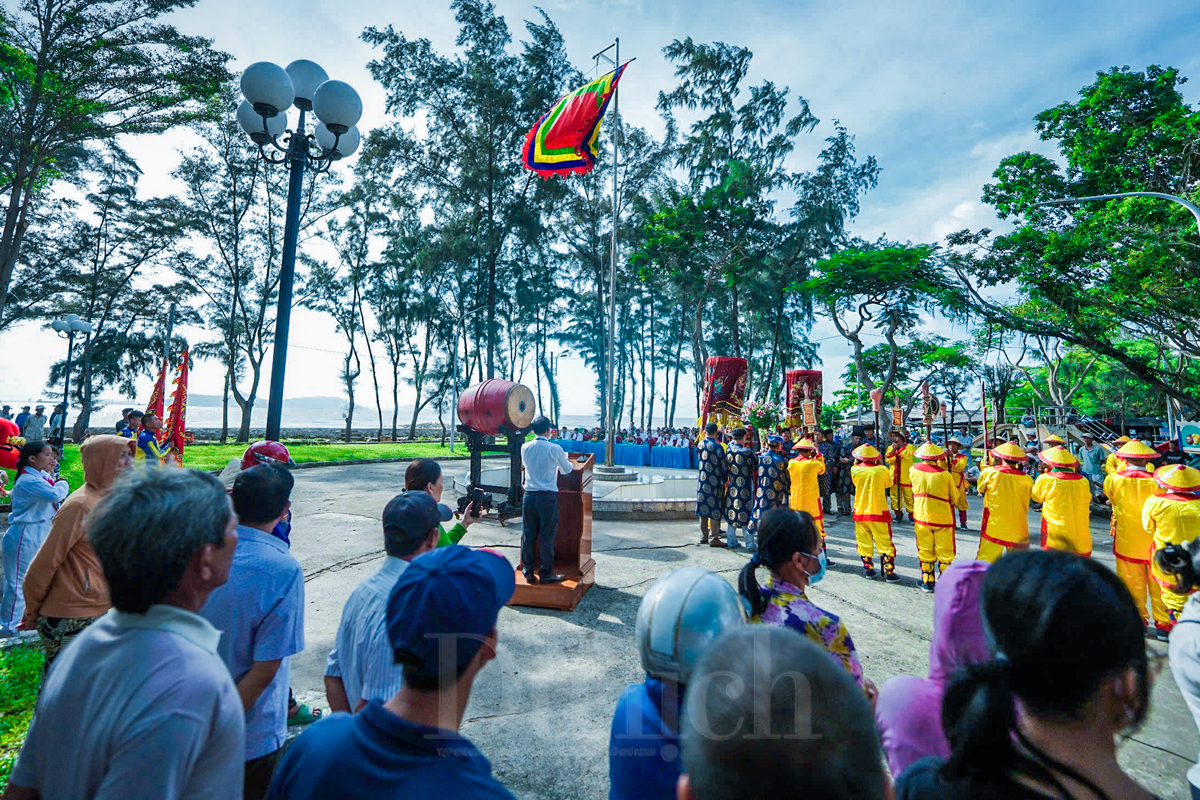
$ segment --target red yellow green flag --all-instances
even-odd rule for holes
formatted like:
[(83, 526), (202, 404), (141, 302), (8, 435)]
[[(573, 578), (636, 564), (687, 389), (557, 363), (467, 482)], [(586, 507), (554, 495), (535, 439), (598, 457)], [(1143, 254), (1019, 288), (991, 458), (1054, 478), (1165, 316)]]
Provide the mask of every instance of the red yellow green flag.
[(565, 95), (540, 119), (527, 136), (524, 148), (524, 163), (527, 168), (546, 177), (568, 173), (585, 174), (594, 168), (598, 154), (597, 144), (600, 126), (610, 99), (628, 62), (615, 70)]

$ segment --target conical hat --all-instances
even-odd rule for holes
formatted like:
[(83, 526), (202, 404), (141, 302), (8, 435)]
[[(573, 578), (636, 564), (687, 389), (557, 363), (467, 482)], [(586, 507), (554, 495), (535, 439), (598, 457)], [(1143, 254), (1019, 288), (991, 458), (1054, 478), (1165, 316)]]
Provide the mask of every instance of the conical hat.
[(1027, 454), (1019, 447), (1011, 443), (1006, 442), (998, 446), (990, 451), (992, 455), (1002, 459), (1021, 462), (1026, 462), (1028, 458)]
[(1123, 445), (1129, 442), (1130, 438), (1127, 436), (1122, 436), (1112, 441), (1112, 445)]
[(1187, 492), (1200, 492), (1200, 470), (1180, 464), (1163, 466), (1155, 474), (1156, 481), (1163, 489)]
[(855, 458), (866, 461), (869, 460), (877, 460), (881, 459), (881, 453), (873, 446), (868, 444), (864, 444), (855, 449), (852, 454)]
[(1158, 452), (1152, 448), (1137, 440), (1131, 440), (1122, 446), (1116, 453), (1119, 457), (1148, 458), (1155, 458), (1159, 456)]
[(1060, 467), (1076, 467), (1079, 463), (1075, 456), (1069, 452), (1066, 448), (1060, 446), (1046, 449), (1039, 454), (1040, 459), (1045, 463), (1051, 466)]
[(1047, 437), (1042, 440), (1044, 444), (1048, 445), (1052, 445), (1061, 446), (1066, 444), (1065, 440), (1060, 437), (1056, 435), (1052, 435)]
[(814, 443), (807, 437), (802, 439), (793, 446), (796, 450), (816, 450), (818, 449)]
[(931, 460), (941, 458), (945, 456), (945, 450), (941, 447), (931, 442), (927, 442), (919, 447), (914, 454), (916, 458), (924, 460)]

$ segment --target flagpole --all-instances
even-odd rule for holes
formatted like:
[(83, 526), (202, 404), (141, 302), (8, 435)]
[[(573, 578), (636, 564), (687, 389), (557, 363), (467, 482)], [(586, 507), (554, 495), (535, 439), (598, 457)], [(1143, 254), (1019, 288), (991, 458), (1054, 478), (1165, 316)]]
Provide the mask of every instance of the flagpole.
[[(615, 449), (615, 360), (616, 314), (615, 295), (619, 212), (618, 201), (619, 129), (619, 84), (614, 87), (612, 100), (614, 113), (614, 124), (612, 150), (613, 158), (612, 232), (610, 254), (609, 338), (608, 343), (607, 368), (606, 417), (605, 466), (615, 467), (614, 453)], [(619, 46), (619, 36), (614, 43), (614, 63), (616, 69), (620, 67)], [(604, 50), (595, 57), (603, 55)]]

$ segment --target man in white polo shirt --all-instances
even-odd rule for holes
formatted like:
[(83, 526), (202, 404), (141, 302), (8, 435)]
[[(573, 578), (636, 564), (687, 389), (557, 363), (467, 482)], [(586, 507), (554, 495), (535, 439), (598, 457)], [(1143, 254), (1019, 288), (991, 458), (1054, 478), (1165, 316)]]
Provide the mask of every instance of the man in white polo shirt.
[(344, 606), (335, 639), (335, 646), (328, 656), (324, 680), (328, 702), (332, 711), (357, 712), (373, 699), (385, 702), (395, 696), (403, 684), (401, 666), (395, 662), (387, 628), (387, 606), (389, 596), (397, 581), (414, 558), (437, 548), (440, 536), (439, 523), (452, 518), (450, 507), (437, 503), (427, 491), (408, 491), (390, 500), (383, 513), (385, 560), (379, 570), (354, 589)]
[[(558, 523), (558, 495), (557, 477), (559, 473), (566, 474), (572, 472), (572, 465), (564, 450), (546, 438), (551, 424), (544, 415), (539, 415), (530, 426), (536, 438), (522, 446), (521, 452), (524, 475), (524, 496), (522, 508), (523, 525), (521, 551), (523, 573), (528, 583), (555, 583), (564, 581), (564, 576), (553, 572), (554, 544)], [(535, 576), (535, 540), (540, 548), (540, 568)]]
[(114, 608), (82, 632), (56, 659), (41, 690), (33, 721), (3, 797), (18, 800), (81, 800), (93, 798), (241, 798), (243, 779), (244, 726), (242, 705), (228, 670), (218, 654), (219, 632), (198, 613), (211, 591), (226, 581), (237, 543), (236, 521), (221, 481), (199, 470), (142, 470), (117, 485), (88, 518), (90, 542), (102, 566)]

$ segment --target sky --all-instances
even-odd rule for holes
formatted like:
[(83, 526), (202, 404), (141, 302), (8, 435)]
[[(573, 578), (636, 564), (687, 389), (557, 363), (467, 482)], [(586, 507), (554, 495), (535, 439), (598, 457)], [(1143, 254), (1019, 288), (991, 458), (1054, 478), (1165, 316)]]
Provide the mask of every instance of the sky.
[[(807, 99), (821, 124), (800, 142), (789, 166), (810, 169), (837, 119), (855, 136), (859, 156), (874, 155), (882, 168), (878, 187), (866, 195), (850, 232), (863, 238), (935, 243), (959, 228), (1006, 228), (980, 200), (981, 190), (1002, 157), (1027, 149), (1055, 155), (1035, 134), (1032, 118), (1041, 110), (1076, 99), (1078, 91), (1111, 66), (1175, 65), (1186, 76), (1200, 74), (1194, 32), (1200, 28), (1200, 3), (1177, 0), (1154, 3), (1110, 2), (948, 2), (944, 0), (711, 2), (541, 0), (539, 4), (560, 27), (575, 65), (589, 73), (592, 55), (620, 36), (622, 58), (636, 58), (621, 82), (620, 111), (628, 121), (660, 134), (664, 126), (655, 108), (658, 92), (674, 87), (673, 68), (661, 52), (675, 38), (745, 46), (755, 53), (747, 86), (768, 79)], [(199, 0), (195, 7), (175, 14), (171, 21), (186, 33), (211, 37), (216, 47), (232, 54), (236, 71), (262, 59), (285, 65), (296, 58), (312, 59), (359, 91), (365, 108), (359, 127), (365, 131), (386, 121), (383, 92), (365, 68), (376, 52), (358, 38), (366, 26), (392, 26), (410, 38), (428, 38), (439, 53), (452, 51), (457, 28), (448, 0), (387, 4), (357, 0)], [(300, 308), (293, 312), (285, 397), (338, 394), (339, 336), (330, 318)], [(50, 362), (65, 352), (65, 343), (34, 325), (9, 330), (0, 341), (0, 400), (51, 398), (44, 384)], [(177, 191), (170, 174), (192, 134), (178, 131), (128, 143), (144, 171), (141, 192), (154, 195)], [(560, 372), (564, 415), (594, 414), (595, 377), (581, 360), (565, 359)], [(830, 390), (845, 367), (849, 349), (828, 320), (817, 318), (812, 329)], [(516, 43), (526, 36), (522, 20), (539, 18), (533, 2), (496, 0)], [(192, 393), (220, 394), (222, 374), (216, 362), (197, 362), (191, 377)], [(933, 319), (926, 329), (956, 339), (966, 335), (944, 320)], [(1197, 87), (1186, 83), (1182, 91), (1190, 103), (1200, 100)], [(680, 392), (680, 409), (689, 409), (690, 386)], [(189, 341), (203, 341), (202, 330), (186, 330)], [(366, 372), (359, 384), (360, 398), (370, 390)], [(146, 379), (137, 400), (148, 398), (151, 380)], [(269, 378), (263, 377), (262, 405)]]

